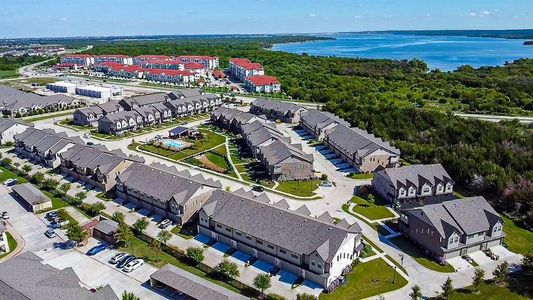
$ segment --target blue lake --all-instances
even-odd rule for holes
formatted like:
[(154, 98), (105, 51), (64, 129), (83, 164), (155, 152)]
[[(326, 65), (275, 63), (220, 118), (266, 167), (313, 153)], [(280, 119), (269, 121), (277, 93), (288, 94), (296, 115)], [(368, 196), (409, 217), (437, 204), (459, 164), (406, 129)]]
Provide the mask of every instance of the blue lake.
[(430, 36), (383, 33), (354, 33), (348, 34), (317, 35), (337, 38), (333, 40), (328, 40), (297, 43), (277, 44), (273, 46), (272, 50), (289, 52), (298, 54), (307, 53), (311, 55), (326, 56), (372, 58), (405, 59), (411, 59), (416, 58), (425, 61), (431, 69), (436, 68), (446, 71), (453, 70), (462, 65), (470, 65), (474, 67), (503, 65), (506, 61), (512, 61), (519, 58), (533, 58), (533, 46), (522, 45), (525, 40), (452, 36)]

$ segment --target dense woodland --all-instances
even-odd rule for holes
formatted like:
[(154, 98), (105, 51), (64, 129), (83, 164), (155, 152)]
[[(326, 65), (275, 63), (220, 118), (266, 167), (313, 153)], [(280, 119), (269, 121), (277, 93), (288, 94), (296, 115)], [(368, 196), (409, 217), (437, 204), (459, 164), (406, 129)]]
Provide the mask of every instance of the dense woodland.
[(34, 56), (22, 55), (24, 56), (14, 57), (10, 56), (0, 57), (0, 71), (16, 70), (22, 66), (31, 64), (39, 62), (44, 60), (47, 59), (39, 56)]
[(522, 221), (528, 228), (533, 228), (533, 134), (531, 130), (516, 122), (493, 123), (459, 118), (452, 115), (451, 111), (479, 112), (510, 114), (533, 115), (533, 60), (524, 59), (509, 63), (502, 67), (491, 67), (476, 69), (465, 66), (453, 72), (430, 71), (424, 62), (417, 60), (353, 59), (329, 57), (316, 57), (271, 51), (267, 49), (272, 43), (300, 41), (300, 37), (257, 39), (231, 39), (187, 41), (145, 42), (127, 42), (98, 44), (89, 52), (95, 54), (107, 54), (118, 53), (131, 55), (150, 54), (178, 55), (189, 54), (215, 55), (219, 57), (223, 68), (230, 57), (244, 57), (263, 64), (267, 73), (277, 76), (281, 81), (284, 92), (295, 99), (326, 103), (325, 107), (350, 121), (354, 125), (368, 130), (394, 143), (401, 149), (403, 158), (412, 163), (442, 163), (466, 194), (483, 194), (501, 211)]

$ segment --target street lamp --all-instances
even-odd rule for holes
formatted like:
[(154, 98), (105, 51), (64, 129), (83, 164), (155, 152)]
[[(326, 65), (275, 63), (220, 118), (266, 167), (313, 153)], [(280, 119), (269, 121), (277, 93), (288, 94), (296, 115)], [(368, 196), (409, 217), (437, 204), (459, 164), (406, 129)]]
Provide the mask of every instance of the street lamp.
[(399, 256), (401, 260), (401, 267), (403, 268), (404, 254), (400, 253)]
[(396, 272), (397, 267), (395, 265), (393, 268), (394, 273), (393, 276), (393, 282), (391, 283), (395, 284)]

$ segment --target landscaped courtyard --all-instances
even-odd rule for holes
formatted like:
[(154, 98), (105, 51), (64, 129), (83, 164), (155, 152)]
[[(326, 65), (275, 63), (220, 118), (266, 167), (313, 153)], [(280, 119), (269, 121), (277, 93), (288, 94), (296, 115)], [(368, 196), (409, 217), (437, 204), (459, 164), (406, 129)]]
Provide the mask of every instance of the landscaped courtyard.
[(392, 218), (396, 216), (386, 207), (382, 201), (377, 200), (373, 203), (358, 196), (354, 196), (350, 201), (356, 204), (353, 208), (353, 211), (357, 213), (362, 215), (371, 220), (375, 220), (387, 218)]

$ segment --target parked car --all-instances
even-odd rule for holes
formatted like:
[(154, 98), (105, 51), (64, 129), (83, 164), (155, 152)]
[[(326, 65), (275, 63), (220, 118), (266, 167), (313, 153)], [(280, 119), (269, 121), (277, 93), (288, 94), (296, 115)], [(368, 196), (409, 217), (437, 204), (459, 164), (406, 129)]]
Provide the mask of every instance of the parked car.
[(17, 184), (18, 182), (18, 180), (16, 179), (11, 179), (13, 178), (9, 179), (8, 179), (4, 181), (4, 185), (8, 186), (12, 186)]
[(86, 144), (89, 146), (93, 146), (95, 144), (92, 142), (87, 142)]
[(127, 254), (125, 253), (119, 253), (117, 254), (110, 259), (109, 263), (113, 264), (117, 264), (121, 259), (127, 256)]
[(0, 214), (0, 218), (5, 220), (9, 219), (9, 216), (7, 212), (5, 211), (1, 213)]
[(321, 181), (320, 184), (321, 187), (333, 187), (333, 184), (331, 182), (327, 181)]
[(57, 236), (54, 230), (52, 229), (47, 229), (49, 230), (45, 231), (45, 235), (49, 238), (53, 238)]
[(265, 189), (261, 186), (257, 185), (253, 187), (252, 190), (258, 192), (263, 192), (264, 190)]
[(87, 255), (92, 256), (100, 252), (104, 251), (107, 247), (105, 244), (100, 244), (96, 246), (87, 251)]
[(53, 212), (48, 212), (45, 217), (49, 220), (55, 217), (58, 217), (58, 213), (55, 211), (51, 211)]
[(132, 255), (129, 255), (123, 258), (117, 263), (116, 267), (118, 268), (122, 268), (126, 265), (132, 261), (136, 259), (136, 257)]
[(162, 229), (166, 228), (171, 225), (171, 221), (169, 219), (165, 219), (159, 224), (159, 228), (163, 228)]
[(144, 260), (140, 259), (136, 259), (130, 262), (124, 267), (123, 271), (127, 273), (132, 271), (138, 268), (144, 264)]
[(59, 229), (61, 227), (60, 223), (56, 222), (51, 222), (50, 225), (51, 228), (54, 229)]
[(471, 264), (474, 262), (472, 258), (468, 255), (463, 255), (462, 258)]

